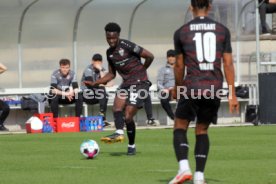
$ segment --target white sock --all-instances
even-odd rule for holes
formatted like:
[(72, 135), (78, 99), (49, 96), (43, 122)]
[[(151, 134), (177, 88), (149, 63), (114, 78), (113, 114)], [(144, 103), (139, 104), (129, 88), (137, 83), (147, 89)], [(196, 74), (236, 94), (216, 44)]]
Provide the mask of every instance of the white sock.
[(131, 145), (128, 145), (128, 147), (135, 148), (135, 144)]
[(124, 135), (124, 131), (121, 129), (117, 129), (119, 130), (114, 131), (119, 134)]
[(187, 159), (183, 160), (180, 160), (179, 163), (179, 171), (181, 172), (185, 171), (190, 170), (190, 168), (189, 163)]
[(194, 180), (204, 180), (204, 173), (202, 172), (196, 171), (198, 172), (195, 172), (194, 176)]

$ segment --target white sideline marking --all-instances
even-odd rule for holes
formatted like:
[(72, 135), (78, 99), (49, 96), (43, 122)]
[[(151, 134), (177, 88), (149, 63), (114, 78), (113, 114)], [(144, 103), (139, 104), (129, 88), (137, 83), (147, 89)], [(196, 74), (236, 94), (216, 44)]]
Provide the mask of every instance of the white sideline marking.
[(74, 166), (65, 166), (61, 167), (57, 167), (55, 168), (68, 169), (96, 169), (96, 167), (88, 167)]

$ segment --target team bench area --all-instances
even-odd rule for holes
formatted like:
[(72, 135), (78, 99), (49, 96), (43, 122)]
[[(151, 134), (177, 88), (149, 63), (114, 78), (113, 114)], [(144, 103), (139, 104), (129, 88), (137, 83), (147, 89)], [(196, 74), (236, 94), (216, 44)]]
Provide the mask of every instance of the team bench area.
[[(25, 127), (25, 123), (35, 112), (21, 110), (21, 98), (24, 96), (28, 96), (32, 94), (47, 94), (50, 89), (46, 87), (44, 88), (14, 88), (0, 89), (0, 98), (7, 102), (9, 104), (11, 111), (6, 124), (11, 130), (24, 129)], [(249, 105), (256, 104), (257, 90), (256, 83), (244, 83), (240, 84), (235, 85), (246, 86), (249, 90), (249, 94), (248, 98), (238, 98), (240, 105), (240, 114), (229, 114), (228, 102), (227, 97), (223, 98), (221, 102), (221, 107), (218, 115), (219, 119), (218, 123), (245, 122), (245, 118), (246, 106)], [(152, 98), (153, 114), (154, 118), (158, 120), (161, 125), (170, 125), (173, 123), (166, 115), (164, 111), (161, 106), (156, 85), (152, 85), (150, 89), (150, 93)], [(107, 119), (113, 123), (112, 108), (114, 99), (114, 95), (117, 88), (117, 86), (105, 88), (109, 95), (107, 115)], [(84, 103), (83, 106), (83, 117), (93, 116), (97, 116), (98, 110), (98, 105), (88, 105)], [(72, 116), (74, 115), (74, 104), (70, 105), (59, 105), (61, 117)], [(134, 120), (140, 125), (145, 125), (146, 115), (144, 110), (140, 110)], [(46, 113), (50, 111), (49, 106), (45, 105)], [(175, 106), (177, 102), (171, 101), (172, 105)], [(225, 93), (227, 93), (227, 90), (225, 88)], [(223, 86), (226, 88), (226, 84)]]

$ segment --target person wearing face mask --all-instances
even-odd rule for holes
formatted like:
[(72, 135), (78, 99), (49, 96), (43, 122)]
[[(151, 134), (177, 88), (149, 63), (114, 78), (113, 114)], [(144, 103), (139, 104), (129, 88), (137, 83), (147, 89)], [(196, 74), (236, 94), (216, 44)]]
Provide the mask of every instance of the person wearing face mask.
[(104, 126), (109, 126), (110, 124), (106, 119), (106, 113), (108, 100), (108, 96), (106, 91), (105, 86), (111, 86), (111, 84), (110, 83), (106, 85), (96, 86), (89, 86), (89, 82), (94, 82), (99, 79), (105, 76), (107, 72), (107, 71), (103, 66), (102, 55), (97, 53), (93, 55), (91, 62), (85, 69), (82, 76), (81, 83), (82, 94), (81, 97), (82, 103), (84, 102), (90, 105), (99, 104), (100, 108), (99, 111), (99, 115), (103, 116), (104, 124)]
[(173, 120), (174, 118), (174, 113), (171, 106), (170, 101), (172, 100), (170, 92), (173, 88), (175, 83), (174, 69), (174, 65), (176, 60), (175, 55), (175, 51), (171, 49), (167, 51), (167, 61), (166, 66), (163, 67), (159, 69), (158, 73), (157, 82), (157, 86), (158, 90), (160, 93), (160, 101), (163, 108), (166, 112), (169, 118)]

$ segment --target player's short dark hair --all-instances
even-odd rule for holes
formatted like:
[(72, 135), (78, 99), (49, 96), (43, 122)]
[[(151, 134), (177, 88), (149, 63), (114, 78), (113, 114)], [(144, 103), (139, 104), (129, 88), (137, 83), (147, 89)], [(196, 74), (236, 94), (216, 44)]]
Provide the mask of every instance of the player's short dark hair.
[(70, 65), (70, 60), (68, 59), (61, 59), (59, 62), (60, 67), (62, 65)]
[(109, 23), (105, 26), (105, 31), (108, 32), (115, 32), (120, 33), (121, 32), (121, 28), (117, 23), (111, 22)]
[(191, 0), (191, 3), (192, 7), (200, 9), (208, 8), (210, 3), (212, 2), (209, 0)]
[(92, 58), (93, 61), (102, 61), (102, 55), (97, 53), (98, 54), (94, 54)]
[(176, 51), (171, 49), (167, 51), (167, 57), (175, 57), (176, 53), (174, 52)]

